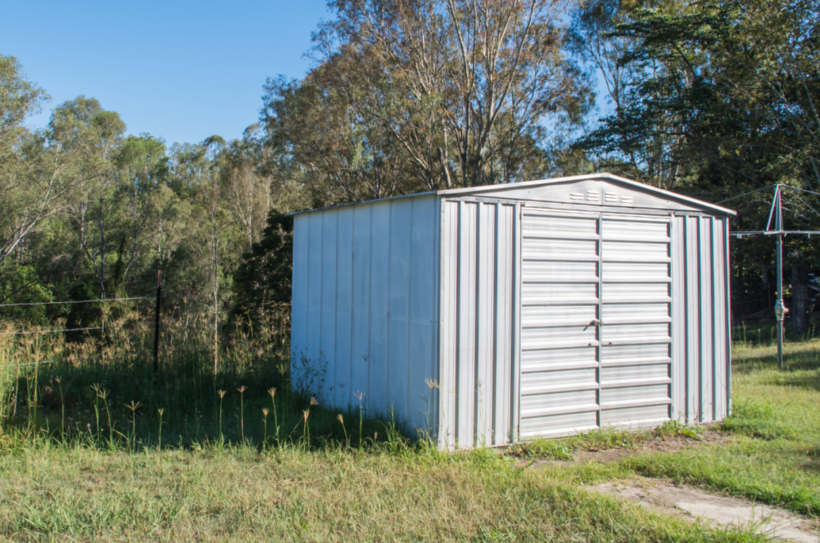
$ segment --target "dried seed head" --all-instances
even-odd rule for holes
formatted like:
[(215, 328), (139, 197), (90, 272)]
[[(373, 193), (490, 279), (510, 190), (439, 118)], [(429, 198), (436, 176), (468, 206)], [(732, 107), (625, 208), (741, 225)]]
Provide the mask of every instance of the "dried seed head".
[(437, 381), (430, 378), (426, 378), (425, 381), (429, 389), (433, 390), (434, 389), (439, 389), (439, 384)]
[(360, 391), (358, 391), (353, 393), (353, 396), (360, 402), (362, 401), (364, 397), (364, 393)]
[(277, 390), (276, 387), (272, 387), (267, 390), (268, 395), (273, 399), (275, 396)]
[(264, 417), (267, 417), (269, 413), (269, 409), (267, 408), (262, 408), (262, 410), (261, 410)]
[(142, 405), (141, 402), (135, 401), (133, 400), (126, 404), (125, 405), (132, 413), (139, 409)]
[(217, 392), (217, 393), (220, 399), (223, 399), (225, 396), (227, 391), (220, 389)]
[(313, 406), (318, 406), (319, 404), (319, 403), (313, 395), (310, 399), (309, 405), (312, 407)]
[(374, 441), (377, 441), (378, 439), (378, 432), (374, 432)]
[(304, 423), (306, 424), (310, 413), (310, 409), (306, 409), (302, 411)]
[(338, 413), (336, 418), (342, 426), (344, 426), (344, 422), (343, 415), (340, 413)]
[(61, 377), (57, 377), (56, 376), (55, 381), (58, 385), (62, 383)]
[(241, 394), (244, 393), (247, 389), (248, 388), (244, 385), (240, 385), (236, 390)]
[(162, 417), (164, 413), (164, 408), (159, 408), (158, 407), (157, 412), (161, 418)]

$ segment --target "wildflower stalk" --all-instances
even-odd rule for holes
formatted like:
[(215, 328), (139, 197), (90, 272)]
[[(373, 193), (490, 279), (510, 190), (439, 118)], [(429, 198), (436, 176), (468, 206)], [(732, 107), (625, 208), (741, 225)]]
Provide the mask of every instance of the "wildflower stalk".
[(217, 391), (219, 398), (219, 403), (218, 426), (218, 430), (220, 442), (224, 442), (224, 437), (222, 429), (223, 413), (223, 400), (226, 394), (225, 390), (221, 389)]
[(164, 410), (164, 408), (157, 408), (158, 418), (158, 450), (162, 448), (162, 425)]
[(61, 378), (56, 376), (55, 380), (58, 387), (60, 398), (61, 407), (61, 411), (60, 432), (61, 442), (65, 443), (65, 408), (64, 395), (63, 390), (61, 384)]
[(275, 386), (268, 389), (268, 393), (271, 399), (274, 422), (275, 441), (278, 446), (279, 444), (279, 437), (280, 429), (278, 421), (278, 416), (275, 399), (275, 395), (277, 390)]
[(136, 437), (135, 428), (135, 414), (137, 410), (141, 407), (141, 403), (133, 400), (125, 405), (131, 412), (131, 434), (129, 440), (129, 446), (131, 451), (133, 452), (135, 444)]
[(244, 428), (244, 393), (247, 389), (246, 385), (242, 385), (236, 389), (240, 394), (240, 428), (241, 440), (244, 444), (245, 439)]
[(345, 427), (343, 415), (340, 412), (337, 416), (337, 420), (338, 420), (342, 428), (345, 440), (346, 446), (348, 449), (350, 446), (350, 441)]
[(270, 411), (266, 408), (262, 408), (263, 422), (263, 433), (262, 450), (264, 451), (266, 447), (267, 437), (267, 418)]

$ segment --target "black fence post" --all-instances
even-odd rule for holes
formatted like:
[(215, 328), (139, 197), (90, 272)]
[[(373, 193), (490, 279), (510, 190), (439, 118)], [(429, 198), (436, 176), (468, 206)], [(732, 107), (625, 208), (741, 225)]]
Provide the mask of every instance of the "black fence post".
[(158, 372), (159, 366), (159, 349), (161, 304), (162, 272), (162, 270), (157, 270), (157, 280), (156, 295), (155, 316), (154, 345), (154, 355), (153, 368), (155, 373)]

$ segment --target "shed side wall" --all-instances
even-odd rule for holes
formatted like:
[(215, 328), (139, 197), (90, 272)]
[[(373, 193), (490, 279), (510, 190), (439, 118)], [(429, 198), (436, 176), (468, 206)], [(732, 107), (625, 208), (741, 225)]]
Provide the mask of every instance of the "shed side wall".
[(702, 423), (720, 420), (729, 415), (730, 367), (730, 321), (728, 311), (727, 261), (726, 256), (728, 230), (727, 219), (720, 217), (692, 215), (674, 217), (672, 230), (673, 300), (672, 390), (673, 400), (673, 418), (686, 423)]
[(315, 396), (323, 407), (358, 410), (359, 397), (368, 416), (393, 416), (410, 434), (419, 429), (432, 430), (436, 422), (437, 391), (427, 385), (437, 377), (438, 261), (439, 209), (437, 197), (426, 197), (382, 202), (303, 215), (295, 217), (291, 341), (291, 371), (295, 389)]
[(440, 314), (441, 328), (439, 384), (441, 393), (439, 427), (439, 445), (449, 449), (509, 444), (517, 436), (516, 419), (517, 373), (515, 366), (518, 357), (517, 310), (518, 238), (518, 206), (513, 204), (452, 200), (442, 200)]

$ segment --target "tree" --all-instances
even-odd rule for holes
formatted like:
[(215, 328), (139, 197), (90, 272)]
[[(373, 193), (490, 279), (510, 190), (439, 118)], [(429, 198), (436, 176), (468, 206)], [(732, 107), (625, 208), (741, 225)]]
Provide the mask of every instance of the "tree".
[(263, 117), (272, 141), (298, 164), (332, 181), (339, 191), (326, 196), (331, 202), (367, 194), (374, 198), (408, 191), (511, 181), (546, 164), (545, 148), (562, 127), (578, 122), (590, 102), (584, 78), (563, 52), (565, 37), (558, 2), (543, 0), (500, 2), (421, 0), (411, 2), (338, 0), (331, 3), (337, 18), (321, 27), (314, 40), (322, 62), (300, 83), (269, 81)]

